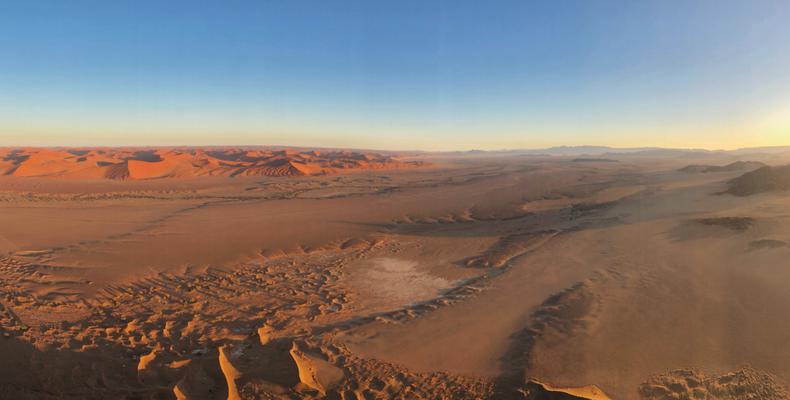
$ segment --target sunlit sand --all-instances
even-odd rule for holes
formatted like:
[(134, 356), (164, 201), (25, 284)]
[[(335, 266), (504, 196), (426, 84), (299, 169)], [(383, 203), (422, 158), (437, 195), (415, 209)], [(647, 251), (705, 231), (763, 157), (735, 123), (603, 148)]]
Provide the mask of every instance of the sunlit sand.
[[(387, 168), (336, 168), (314, 175), (160, 174), (144, 180), (92, 172), (77, 176), (67, 169), (80, 164), (48, 155), (57, 168), (40, 164), (34, 173), (0, 176), (0, 284), (0, 351), (9, 362), (0, 367), (0, 398), (158, 398), (203, 399), (304, 398), (400, 398), (659, 399), (682, 398), (741, 399), (753, 392), (765, 399), (785, 398), (790, 376), (788, 338), (790, 231), (787, 227), (790, 177), (782, 167), (790, 155), (756, 153), (737, 165), (728, 153), (704, 158), (682, 152), (670, 157), (652, 154), (606, 155), (607, 160), (515, 155), (393, 155)], [(30, 161), (9, 150), (6, 157), (14, 172)], [(63, 150), (58, 157), (79, 157), (80, 152)]]

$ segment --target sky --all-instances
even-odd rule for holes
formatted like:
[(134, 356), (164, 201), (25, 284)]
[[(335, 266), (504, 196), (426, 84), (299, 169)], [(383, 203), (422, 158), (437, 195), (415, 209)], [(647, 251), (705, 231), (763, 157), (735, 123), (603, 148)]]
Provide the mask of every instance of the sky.
[(197, 1), (68, 1), (6, 0), (0, 8), (0, 146), (225, 145), (279, 145), (418, 150), (537, 148), (561, 145), (653, 146), (719, 149), (790, 144), (790, 2), (784, 0), (702, 1), (431, 1), (427, 0), (371, 1)]

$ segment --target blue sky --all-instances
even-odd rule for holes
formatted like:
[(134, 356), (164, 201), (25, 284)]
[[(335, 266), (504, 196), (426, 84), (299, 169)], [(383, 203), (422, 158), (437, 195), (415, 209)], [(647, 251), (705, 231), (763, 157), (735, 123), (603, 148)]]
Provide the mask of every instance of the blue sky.
[(790, 144), (790, 5), (785, 1), (391, 1), (5, 1), (0, 12), (0, 145), (79, 145), (270, 144), (437, 150), (517, 148), (580, 144), (728, 148), (756, 145)]

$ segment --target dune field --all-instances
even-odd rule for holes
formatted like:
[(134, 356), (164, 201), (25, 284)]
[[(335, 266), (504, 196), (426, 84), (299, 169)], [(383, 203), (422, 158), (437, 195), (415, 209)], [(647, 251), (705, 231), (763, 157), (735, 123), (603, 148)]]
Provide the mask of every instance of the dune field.
[(69, 149), (11, 148), (0, 151), (0, 399), (662, 399), (787, 399), (790, 380), (790, 165), (790, 153), (657, 151), (597, 154), (482, 153), (385, 153), (361, 151), (251, 148)]

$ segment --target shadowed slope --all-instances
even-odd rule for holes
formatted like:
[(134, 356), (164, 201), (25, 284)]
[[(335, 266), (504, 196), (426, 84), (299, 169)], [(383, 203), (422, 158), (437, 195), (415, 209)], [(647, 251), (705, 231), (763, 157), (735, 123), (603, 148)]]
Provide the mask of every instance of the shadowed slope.
[(786, 190), (790, 189), (790, 165), (779, 167), (764, 167), (748, 173), (734, 179), (729, 182), (729, 189), (725, 192), (727, 193), (739, 196), (747, 196), (759, 193), (765, 192)]

